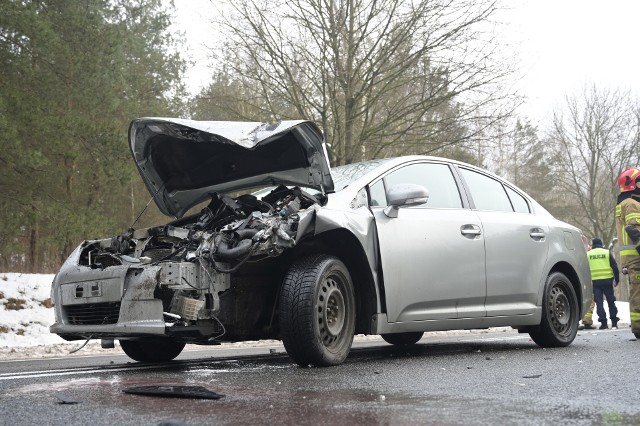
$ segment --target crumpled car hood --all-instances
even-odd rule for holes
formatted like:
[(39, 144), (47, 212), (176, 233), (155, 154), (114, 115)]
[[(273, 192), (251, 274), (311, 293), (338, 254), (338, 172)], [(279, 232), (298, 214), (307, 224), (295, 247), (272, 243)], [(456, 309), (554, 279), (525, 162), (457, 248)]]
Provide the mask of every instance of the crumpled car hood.
[(303, 186), (325, 192), (332, 192), (334, 188), (322, 134), (316, 125), (309, 121), (299, 120), (274, 123), (209, 121), (199, 121), (170, 118), (141, 118), (132, 121), (129, 130), (129, 141), (132, 154), (142, 178), (161, 212), (179, 219), (190, 208), (209, 197), (212, 192), (224, 193), (248, 188), (281, 184)]

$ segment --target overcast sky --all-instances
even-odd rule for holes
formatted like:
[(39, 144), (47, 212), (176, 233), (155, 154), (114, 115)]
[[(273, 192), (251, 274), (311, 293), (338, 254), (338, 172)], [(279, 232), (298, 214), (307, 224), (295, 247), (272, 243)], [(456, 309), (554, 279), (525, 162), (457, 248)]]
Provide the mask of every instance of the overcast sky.
[(522, 46), (519, 50), (524, 77), (516, 83), (516, 88), (528, 97), (527, 112), (536, 117), (548, 116), (555, 105), (563, 102), (565, 95), (579, 93), (586, 84), (595, 84), (599, 87), (630, 90), (637, 94), (640, 87), (638, 44), (640, 40), (640, 1), (634, 0), (512, 0), (513, 9), (504, 15), (510, 25), (513, 37), (521, 40)]
[[(565, 95), (579, 93), (585, 85), (594, 83), (600, 87), (627, 89), (637, 93), (640, 88), (639, 50), (637, 44), (640, 40), (640, 0), (505, 0), (504, 4), (511, 9), (497, 15), (498, 20), (505, 23), (504, 33), (514, 50), (513, 56), (519, 58), (519, 72), (522, 77), (513, 83), (516, 90), (528, 98), (522, 112), (537, 122), (549, 117), (553, 108), (562, 104)], [(205, 44), (213, 36), (207, 13), (211, 8), (209, 0), (175, 0), (177, 11), (177, 28), (186, 33), (190, 48), (189, 55), (199, 63), (189, 73), (188, 86), (194, 93), (208, 82), (208, 73)]]

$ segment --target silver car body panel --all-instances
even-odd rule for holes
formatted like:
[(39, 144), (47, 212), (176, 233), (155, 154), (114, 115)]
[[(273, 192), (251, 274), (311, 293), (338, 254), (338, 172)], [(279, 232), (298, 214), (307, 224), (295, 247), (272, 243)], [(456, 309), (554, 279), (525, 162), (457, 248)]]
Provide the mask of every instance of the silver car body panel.
[[(548, 254), (548, 227), (545, 219), (532, 214), (479, 211), (477, 213), (482, 223), (486, 254), (487, 292), (486, 299), (487, 316), (515, 315), (530, 314), (535, 311), (540, 294), (541, 284), (546, 277), (543, 273)], [(544, 235), (537, 238), (538, 233)], [(528, 260), (523, 262), (523, 258)]]
[[(550, 226), (549, 256), (544, 271), (545, 271), (544, 278), (557, 265), (570, 265), (575, 271), (579, 279), (579, 283), (582, 292), (581, 315), (587, 312), (593, 297), (593, 290), (591, 278), (591, 274), (586, 253), (586, 249), (579, 230), (572, 226), (551, 217), (549, 222)], [(538, 304), (542, 304), (542, 294), (539, 294)]]
[(398, 218), (388, 218), (381, 208), (375, 208), (374, 213), (381, 250), (382, 268), (384, 276), (388, 322), (400, 322), (481, 317), (486, 316), (485, 307), (486, 288), (484, 242), (482, 238), (470, 238), (460, 234), (460, 229), (468, 224), (482, 224), (475, 213), (467, 209), (433, 209), (415, 207), (399, 209)]
[[(52, 286), (52, 300), (56, 301), (54, 310), (56, 322), (49, 328), (52, 333), (64, 335), (78, 334), (84, 336), (89, 336), (93, 333), (120, 335), (164, 335), (166, 330), (163, 318), (162, 302), (153, 296), (157, 284), (156, 277), (160, 267), (153, 267), (142, 269), (133, 264), (111, 267), (104, 270), (97, 270), (77, 265), (81, 248), (88, 242), (85, 241), (72, 253), (54, 279)], [(97, 325), (86, 324), (78, 325), (70, 324), (68, 318), (63, 319), (62, 307), (86, 306), (94, 310), (97, 303), (104, 304), (111, 303), (120, 307), (110, 313), (116, 316), (110, 322), (117, 318), (116, 323)], [(106, 318), (109, 312), (102, 311)]]
[[(559, 264), (572, 265), (578, 278), (582, 296), (580, 302), (581, 314), (587, 311), (592, 295), (588, 263), (580, 232), (577, 228), (555, 219), (541, 206), (516, 187), (508, 184), (530, 203), (532, 213), (479, 211), (466, 207), (459, 209), (400, 208), (399, 218), (386, 218), (382, 208), (371, 207), (372, 214), (358, 214), (360, 225), (349, 229), (370, 229), (373, 221), (378, 244), (368, 241), (370, 247), (379, 247), (382, 275), (376, 279), (385, 287), (377, 292), (386, 296), (381, 305), (386, 307), (386, 312), (380, 312), (372, 318), (372, 334), (509, 326), (518, 327), (540, 324), (544, 284), (549, 273)], [(347, 203), (354, 199), (362, 188), (383, 177), (398, 166), (422, 162), (442, 162), (441, 157), (409, 156), (387, 161), (382, 169), (373, 170), (329, 198), (333, 202), (321, 210), (326, 212), (331, 204), (339, 212), (348, 211)], [(481, 237), (467, 240), (459, 231), (464, 224), (482, 226)], [(452, 160), (444, 160), (446, 164), (460, 165), (504, 182), (501, 178), (482, 169)], [(316, 228), (321, 231), (346, 225), (346, 221), (332, 221)], [(376, 252), (367, 251), (374, 278), (378, 274), (372, 260), (379, 256)], [(360, 233), (359, 240), (372, 239)], [(456, 240), (445, 237), (453, 234), (460, 237)], [(411, 225), (402, 224), (400, 219), (409, 220)], [(466, 189), (460, 188), (464, 198)], [(530, 260), (524, 263), (518, 259)]]

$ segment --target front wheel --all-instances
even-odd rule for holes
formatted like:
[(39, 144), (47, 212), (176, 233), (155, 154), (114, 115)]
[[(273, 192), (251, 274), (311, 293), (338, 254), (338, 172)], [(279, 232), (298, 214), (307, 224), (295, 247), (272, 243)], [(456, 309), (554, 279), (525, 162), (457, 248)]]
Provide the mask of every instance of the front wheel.
[(346, 358), (351, 348), (355, 326), (355, 302), (354, 289), (349, 272), (343, 262), (331, 255), (316, 254), (298, 260), (290, 268), (286, 275), (281, 289), (279, 314), (282, 339), (285, 349), (294, 362), (302, 366), (328, 366), (341, 364)]
[(423, 336), (424, 332), (407, 332), (403, 333), (387, 334), (382, 334), (381, 337), (388, 343), (395, 345), (412, 345), (418, 342)]
[(546, 281), (543, 300), (541, 324), (530, 331), (529, 333), (533, 341), (541, 347), (563, 347), (568, 345), (573, 342), (577, 333), (578, 323), (580, 319), (577, 296), (568, 278), (563, 273), (555, 272), (548, 276)]
[(177, 357), (185, 347), (185, 343), (167, 340), (155, 340), (142, 339), (138, 340), (120, 340), (119, 343), (125, 353), (135, 361), (153, 363), (167, 362)]

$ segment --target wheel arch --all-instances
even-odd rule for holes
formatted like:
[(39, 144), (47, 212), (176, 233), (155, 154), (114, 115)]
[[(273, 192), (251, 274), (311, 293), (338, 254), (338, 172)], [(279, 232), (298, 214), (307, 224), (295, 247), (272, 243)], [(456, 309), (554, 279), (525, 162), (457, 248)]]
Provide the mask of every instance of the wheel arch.
[(355, 334), (371, 334), (371, 319), (377, 313), (378, 301), (378, 294), (372, 272), (364, 249), (355, 235), (343, 228), (335, 228), (308, 238), (296, 247), (296, 257), (316, 252), (320, 252), (336, 256), (343, 262), (349, 271), (354, 288), (356, 305), (356, 313)]
[(578, 301), (578, 305), (580, 310), (579, 314), (581, 319), (583, 317), (585, 308), (583, 300), (583, 292), (582, 287), (579, 276), (573, 267), (567, 262), (562, 261), (557, 263), (552, 267), (546, 277), (555, 272), (559, 272), (565, 275), (569, 279), (577, 297)]

